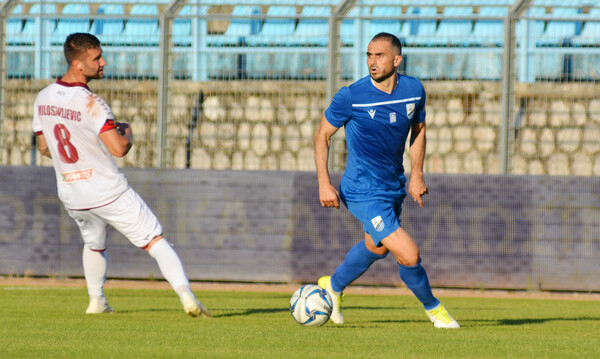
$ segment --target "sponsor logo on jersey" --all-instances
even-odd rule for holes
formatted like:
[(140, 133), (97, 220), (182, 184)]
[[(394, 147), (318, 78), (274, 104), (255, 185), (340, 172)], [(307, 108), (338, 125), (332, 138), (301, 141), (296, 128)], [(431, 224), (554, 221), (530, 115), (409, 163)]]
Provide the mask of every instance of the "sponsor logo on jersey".
[(93, 169), (90, 168), (90, 169), (68, 172), (62, 174), (63, 180), (63, 182), (68, 183), (80, 181), (87, 180), (91, 178), (93, 173)]
[(378, 216), (373, 218), (372, 217), (371, 221), (374, 227), (377, 232), (381, 232), (384, 228), (384, 223), (381, 216)]
[(389, 114), (390, 123), (396, 123), (396, 113), (394, 112), (390, 113)]
[(412, 120), (412, 119), (414, 115), (415, 107), (415, 103), (408, 103), (410, 104), (406, 104), (407, 117)]
[(371, 109), (369, 110), (368, 111), (368, 112), (372, 119), (374, 118), (376, 110), (372, 109)]

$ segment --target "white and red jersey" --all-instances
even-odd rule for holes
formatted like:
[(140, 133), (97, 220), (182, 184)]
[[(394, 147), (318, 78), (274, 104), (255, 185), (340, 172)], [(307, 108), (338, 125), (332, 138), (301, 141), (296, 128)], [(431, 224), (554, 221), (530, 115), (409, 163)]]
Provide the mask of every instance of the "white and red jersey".
[(41, 91), (35, 101), (32, 128), (35, 133), (42, 132), (47, 142), (56, 174), (58, 195), (67, 209), (90, 209), (108, 204), (128, 189), (128, 184), (125, 175), (119, 172), (116, 162), (98, 135), (115, 127), (112, 111), (104, 100), (91, 92), (84, 83), (67, 83), (59, 80)]

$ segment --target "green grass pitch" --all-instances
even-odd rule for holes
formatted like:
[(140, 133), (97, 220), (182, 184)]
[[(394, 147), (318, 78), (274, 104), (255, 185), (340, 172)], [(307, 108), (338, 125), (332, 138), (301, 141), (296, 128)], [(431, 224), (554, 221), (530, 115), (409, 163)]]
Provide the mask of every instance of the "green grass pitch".
[(354, 358), (600, 358), (600, 301), (442, 297), (442, 302), (463, 327), (457, 330), (434, 329), (414, 296), (398, 296), (350, 294), (344, 300), (345, 325), (339, 326), (329, 322), (321, 327), (302, 327), (291, 318), (288, 307), (291, 293), (259, 292), (197, 291), (197, 295), (213, 314), (213, 319), (192, 318), (185, 315), (175, 294), (168, 289), (106, 289), (107, 297), (117, 313), (101, 315), (84, 315), (88, 295), (85, 288), (0, 286), (0, 358)]

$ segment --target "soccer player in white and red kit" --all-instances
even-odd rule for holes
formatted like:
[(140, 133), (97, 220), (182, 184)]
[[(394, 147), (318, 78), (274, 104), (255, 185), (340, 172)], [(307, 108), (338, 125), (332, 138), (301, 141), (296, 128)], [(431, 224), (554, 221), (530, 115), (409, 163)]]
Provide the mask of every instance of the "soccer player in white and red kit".
[(126, 177), (119, 171), (113, 156), (124, 157), (132, 146), (132, 129), (125, 123), (116, 123), (110, 108), (104, 100), (91, 92), (87, 85), (90, 80), (102, 78), (105, 62), (99, 40), (93, 34), (75, 33), (68, 36), (64, 45), (64, 53), (69, 67), (64, 76), (41, 91), (35, 100), (32, 128), (35, 133), (40, 154), (52, 159), (55, 170), (59, 197), (69, 214), (79, 226), (84, 244), (82, 260), (90, 301), (86, 314), (113, 312), (106, 300), (103, 289), (106, 279), (107, 262), (105, 252), (106, 246), (107, 226), (110, 225), (120, 232), (137, 247), (145, 249), (156, 260), (163, 275), (179, 296), (185, 311), (192, 316), (210, 316), (208, 310), (195, 298), (180, 259), (163, 235), (162, 225), (143, 200), (128, 184)]

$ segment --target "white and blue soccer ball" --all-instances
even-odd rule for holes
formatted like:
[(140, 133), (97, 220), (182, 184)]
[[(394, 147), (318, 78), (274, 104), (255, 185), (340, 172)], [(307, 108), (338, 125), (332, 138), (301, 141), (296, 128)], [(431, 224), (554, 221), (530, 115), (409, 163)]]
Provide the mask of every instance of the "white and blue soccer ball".
[(326, 323), (330, 317), (333, 303), (330, 295), (322, 288), (317, 285), (309, 284), (301, 287), (296, 290), (291, 297), (290, 302), (290, 312), (295, 321), (306, 326), (320, 326)]

